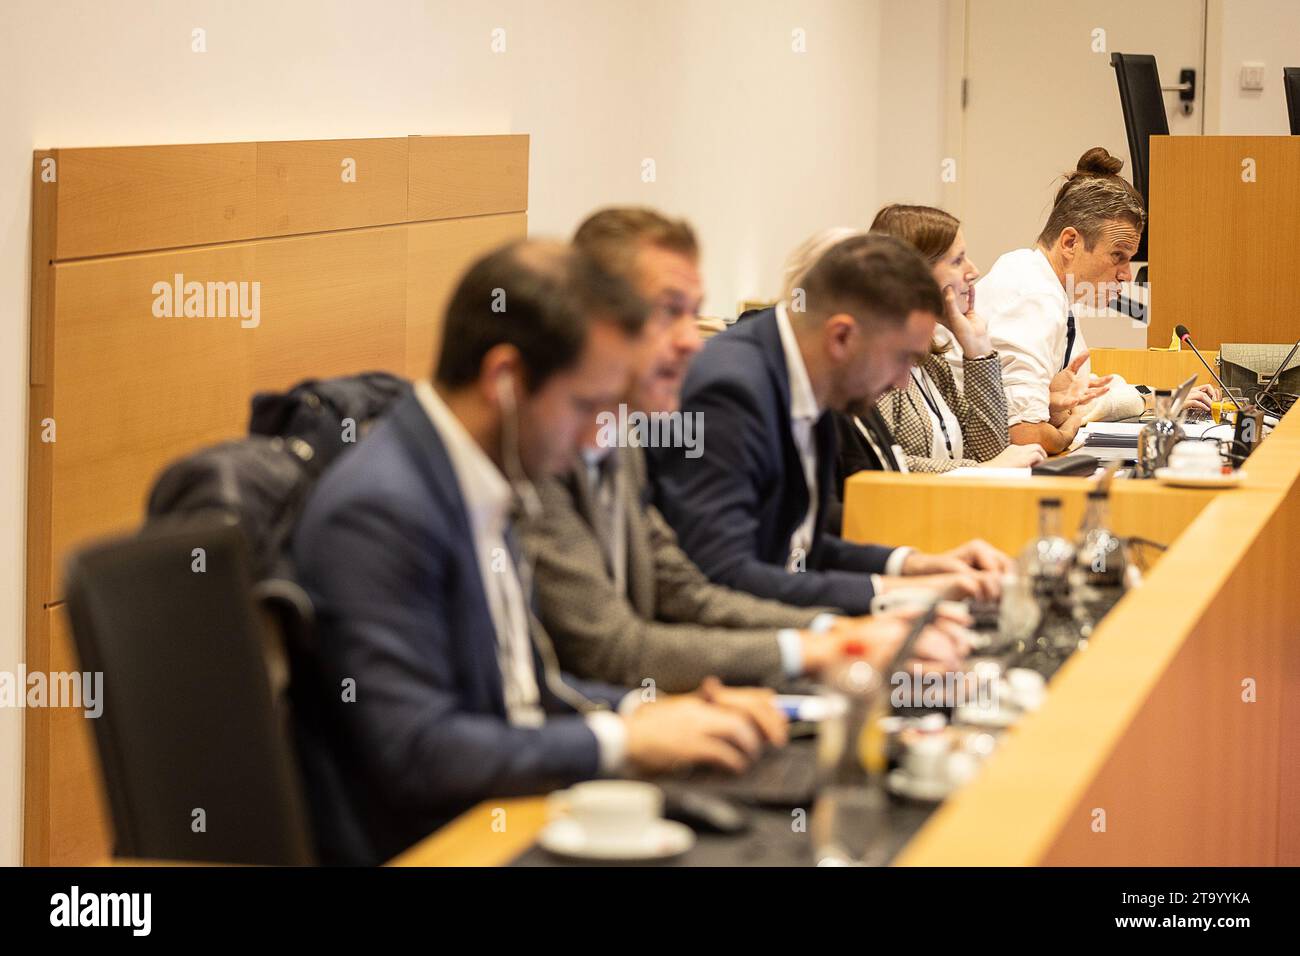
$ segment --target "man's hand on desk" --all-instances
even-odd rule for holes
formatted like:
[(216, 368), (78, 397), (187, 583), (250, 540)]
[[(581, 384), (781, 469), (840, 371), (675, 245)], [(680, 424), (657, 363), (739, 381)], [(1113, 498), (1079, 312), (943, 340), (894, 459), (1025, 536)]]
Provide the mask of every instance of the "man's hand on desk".
[[(846, 644), (855, 643), (864, 647), (866, 661), (879, 670), (888, 666), (920, 613), (921, 609), (912, 608), (891, 611), (876, 615), (839, 619), (829, 632), (817, 636), (829, 639), (835, 651), (827, 657), (824, 666), (844, 657)], [(924, 668), (943, 670), (956, 664), (969, 653), (971, 617), (963, 608), (941, 605), (932, 624), (927, 627), (916, 643), (914, 661)]]
[(776, 707), (774, 691), (768, 688), (727, 686), (715, 677), (707, 677), (696, 691), (696, 695), (706, 702), (749, 718), (760, 731), (766, 743), (782, 747), (788, 740), (788, 721), (784, 714)]
[[(1184, 403), (1184, 408), (1201, 410), (1209, 414), (1212, 410), (1212, 403), (1220, 398), (1219, 390), (1214, 385), (1197, 385), (1190, 391)], [(1155, 392), (1149, 392), (1144, 395), (1144, 411), (1149, 412), (1154, 410)]]
[(946, 552), (931, 554), (913, 550), (903, 563), (903, 574), (907, 576), (961, 573), (973, 570), (1006, 573), (1014, 569), (1014, 560), (982, 539), (972, 539), (967, 542)]
[(954, 600), (974, 599), (979, 600), (996, 600), (1000, 594), (1001, 582), (1001, 573), (981, 571), (965, 568), (961, 571), (948, 573), (920, 574), (896, 577), (892, 576), (880, 576), (877, 593), (881, 594), (896, 590), (921, 589), (934, 591), (944, 598)]
[(625, 716), (627, 761), (642, 773), (669, 772), (697, 764), (710, 765), (741, 773), (760, 755), (765, 743), (784, 744), (786, 718), (774, 706), (770, 692), (752, 689), (710, 688), (707, 680), (697, 693), (667, 696), (638, 707)]

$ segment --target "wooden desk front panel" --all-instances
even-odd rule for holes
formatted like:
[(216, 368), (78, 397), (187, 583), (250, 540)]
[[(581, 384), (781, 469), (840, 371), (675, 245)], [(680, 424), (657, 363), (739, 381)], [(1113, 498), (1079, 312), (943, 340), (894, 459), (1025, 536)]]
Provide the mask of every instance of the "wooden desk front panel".
[[(977, 536), (1014, 555), (1038, 533), (1038, 501), (1045, 497), (1062, 499), (1062, 523), (1065, 534), (1071, 537), (1084, 516), (1087, 492), (1094, 482), (1083, 478), (1035, 478), (1008, 480), (874, 472), (862, 472), (846, 481), (843, 534), (848, 540), (897, 546), (906, 544), (927, 551), (945, 551)], [(1113, 484), (1110, 505), (1113, 528), (1123, 535), (1141, 537), (1169, 545), (1217, 495), (1214, 491), (1166, 488), (1148, 482), (1120, 481)]]
[[(1174, 352), (1149, 350), (1092, 348), (1090, 357), (1092, 372), (1097, 375), (1118, 374), (1131, 384), (1141, 384), (1156, 388), (1175, 388), (1193, 374), (1197, 377), (1197, 385), (1214, 385), (1213, 378), (1193, 353), (1187, 349)], [(1217, 371), (1218, 350), (1201, 350), (1206, 361)]]

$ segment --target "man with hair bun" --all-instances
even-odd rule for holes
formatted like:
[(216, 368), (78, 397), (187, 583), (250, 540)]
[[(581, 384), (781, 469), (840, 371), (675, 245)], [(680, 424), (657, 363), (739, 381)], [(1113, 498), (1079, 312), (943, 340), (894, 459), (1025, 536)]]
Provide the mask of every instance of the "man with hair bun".
[[(1051, 213), (1033, 248), (1015, 250), (1000, 257), (977, 287), (995, 349), (1002, 357), (1010, 440), (1018, 444), (1039, 444), (1051, 455), (1068, 449), (1081, 426), (1088, 421), (1121, 419), (1142, 414), (1149, 400), (1118, 376), (1092, 377), (1087, 346), (1075, 321), (1075, 305), (1106, 307), (1121, 283), (1131, 281), (1130, 262), (1137, 249), (1147, 219), (1142, 199), (1132, 185), (1118, 175), (1124, 163), (1100, 146), (1086, 150), (1057, 192)], [(1208, 409), (1214, 390), (1203, 386), (1190, 394), (1188, 402)]]

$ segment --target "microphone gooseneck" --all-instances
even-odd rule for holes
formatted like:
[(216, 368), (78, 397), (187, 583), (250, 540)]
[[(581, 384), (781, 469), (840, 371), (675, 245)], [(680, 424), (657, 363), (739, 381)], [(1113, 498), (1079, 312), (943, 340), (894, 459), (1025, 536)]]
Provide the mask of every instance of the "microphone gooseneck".
[(1242, 410), (1234, 398), (1230, 395), (1226, 386), (1218, 375), (1195, 346), (1191, 339), (1190, 333), (1186, 326), (1180, 324), (1175, 327), (1175, 335), (1191, 349), (1201, 363), (1211, 375), (1222, 391), (1223, 397), (1235, 407), (1239, 414)]

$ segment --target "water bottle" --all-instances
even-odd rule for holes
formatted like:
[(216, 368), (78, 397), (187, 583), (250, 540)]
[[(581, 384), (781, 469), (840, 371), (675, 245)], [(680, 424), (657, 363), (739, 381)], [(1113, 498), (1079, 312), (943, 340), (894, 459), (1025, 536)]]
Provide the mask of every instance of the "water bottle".
[(1075, 558), (1075, 549), (1061, 533), (1061, 499), (1050, 496), (1039, 501), (1039, 536), (1024, 549), (1019, 560), (1020, 571), (1038, 609), (1038, 621), (1029, 638), (1018, 649), (1020, 653), (1018, 664), (1050, 677), (1077, 645), (1080, 636), (1073, 614), (1069, 573)]
[(1085, 641), (1103, 617), (1122, 597), (1126, 588), (1128, 562), (1122, 540), (1109, 529), (1108, 494), (1103, 489), (1088, 492), (1087, 508), (1076, 545), (1076, 556), (1070, 572), (1071, 589), (1074, 601), (1074, 615)]
[(845, 645), (843, 658), (826, 671), (825, 684), (832, 703), (829, 715), (818, 724), (817, 755), (817, 794), (811, 822), (814, 855), (818, 865), (865, 866), (882, 865), (888, 861), (889, 802), (879, 783), (885, 765), (883, 736), (874, 731), (885, 701), (882, 676), (862, 657), (866, 647), (851, 641)]
[(1137, 476), (1141, 478), (1154, 478), (1156, 469), (1168, 467), (1171, 450), (1186, 437), (1181, 426), (1172, 414), (1172, 390), (1160, 389), (1155, 392), (1154, 408), (1155, 418), (1142, 427), (1139, 433), (1137, 456)]

